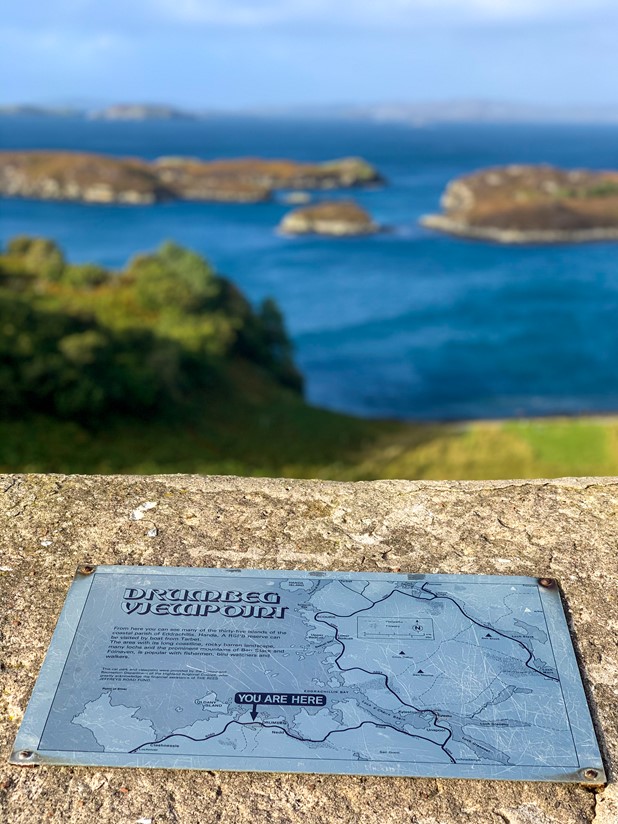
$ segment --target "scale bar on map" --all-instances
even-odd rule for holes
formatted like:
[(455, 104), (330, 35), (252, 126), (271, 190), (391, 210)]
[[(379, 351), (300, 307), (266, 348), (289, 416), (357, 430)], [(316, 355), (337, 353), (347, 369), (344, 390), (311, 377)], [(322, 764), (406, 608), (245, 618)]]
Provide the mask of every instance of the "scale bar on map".
[(383, 618), (375, 619), (368, 617), (358, 617), (358, 638), (375, 639), (434, 640), (433, 623), (432, 618), (405, 617), (397, 618)]

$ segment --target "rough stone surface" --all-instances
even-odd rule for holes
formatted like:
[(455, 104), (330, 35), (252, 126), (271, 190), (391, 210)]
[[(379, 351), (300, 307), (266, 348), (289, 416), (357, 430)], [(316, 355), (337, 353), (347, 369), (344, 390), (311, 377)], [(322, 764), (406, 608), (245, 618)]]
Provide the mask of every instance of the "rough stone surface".
[(80, 768), (12, 767), (5, 762), (78, 562), (325, 569), (383, 571), (549, 575), (560, 579), (612, 782), (618, 753), (618, 479), (565, 479), (549, 481), (453, 483), (384, 481), (352, 484), (324, 482), (184, 476), (119, 477), (33, 476), (0, 476), (0, 591), (4, 628), (1, 699), (0, 820), (14, 824), (41, 822), (97, 822), (160, 824), (164, 822), (318, 823), (443, 824), (458, 822), (473, 824), (617, 824), (618, 796), (613, 782), (605, 790), (572, 785), (419, 779)]

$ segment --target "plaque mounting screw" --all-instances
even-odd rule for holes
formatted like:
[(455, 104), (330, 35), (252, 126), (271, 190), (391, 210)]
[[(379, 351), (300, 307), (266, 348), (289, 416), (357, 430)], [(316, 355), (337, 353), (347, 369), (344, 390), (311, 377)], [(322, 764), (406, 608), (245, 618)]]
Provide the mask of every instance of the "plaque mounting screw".
[(35, 755), (34, 751), (26, 750), (22, 750), (17, 753), (17, 756), (19, 760), (24, 761), (30, 760)]
[(546, 588), (551, 588), (555, 586), (555, 580), (551, 578), (546, 577), (542, 577), (538, 579), (538, 584), (543, 587)]
[(589, 780), (593, 780), (599, 778), (599, 771), (593, 768), (589, 768), (582, 771), (585, 779)]
[(92, 574), (95, 570), (95, 566), (90, 564), (83, 564), (78, 567), (77, 572), (82, 575), (88, 575)]

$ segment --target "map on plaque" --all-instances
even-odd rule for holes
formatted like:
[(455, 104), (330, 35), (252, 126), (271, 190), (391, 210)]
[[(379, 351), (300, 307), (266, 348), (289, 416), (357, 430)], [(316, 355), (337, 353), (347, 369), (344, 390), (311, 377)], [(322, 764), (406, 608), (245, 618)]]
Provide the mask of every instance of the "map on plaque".
[(22, 764), (63, 764), (541, 780), (604, 783), (603, 765), (557, 587), (552, 580), (502, 576), (381, 574), (155, 567), (103, 566), (78, 569), (21, 727), (10, 761)]

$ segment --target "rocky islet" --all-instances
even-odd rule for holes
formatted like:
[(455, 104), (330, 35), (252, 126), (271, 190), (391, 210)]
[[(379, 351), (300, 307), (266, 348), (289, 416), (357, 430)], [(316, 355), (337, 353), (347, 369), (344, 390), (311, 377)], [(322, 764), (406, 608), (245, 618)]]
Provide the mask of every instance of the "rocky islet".
[(237, 158), (208, 161), (187, 157), (163, 157), (151, 162), (138, 158), (124, 158), (90, 153), (51, 151), (0, 151), (0, 196), (54, 200), (65, 200), (92, 203), (112, 203), (145, 205), (167, 200), (186, 200), (220, 202), (252, 203), (269, 200), (276, 190), (324, 190), (377, 185), (383, 182), (381, 175), (371, 164), (360, 158), (345, 158), (322, 163), (302, 163), (291, 160), (274, 160), (255, 158)]
[(374, 234), (382, 228), (374, 221), (369, 213), (355, 202), (350, 200), (341, 201), (326, 201), (292, 210), (284, 217), (279, 226), (279, 230), (285, 234), (296, 235), (315, 234), (342, 237)]
[[(169, 200), (250, 204), (271, 200), (278, 191), (283, 202), (302, 205), (286, 214), (278, 227), (283, 234), (316, 234), (332, 236), (369, 235), (382, 229), (364, 209), (352, 200), (329, 200), (306, 205), (302, 203), (315, 192), (374, 187), (385, 183), (383, 175), (370, 163), (357, 156), (325, 162), (308, 163), (291, 160), (242, 157), (206, 161), (193, 157), (161, 157), (153, 161), (82, 152), (36, 151), (0, 151), (0, 196), (106, 204), (147, 205)], [(547, 165), (511, 165), (478, 170), (450, 181), (441, 199), (442, 212), (422, 216), (420, 222), (424, 227), (457, 236), (507, 244), (580, 242), (618, 239), (618, 171), (567, 170)]]
[(618, 239), (618, 171), (565, 170), (547, 165), (510, 165), (485, 169), (457, 178), (448, 184), (441, 200), (442, 213), (426, 215), (420, 221), (425, 227), (454, 235), (509, 244), (580, 242)]

